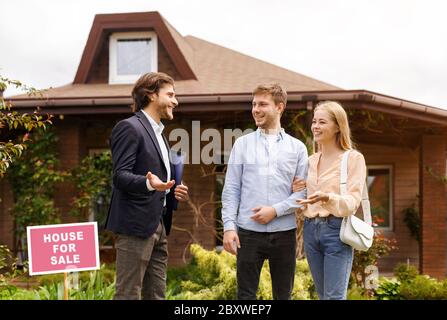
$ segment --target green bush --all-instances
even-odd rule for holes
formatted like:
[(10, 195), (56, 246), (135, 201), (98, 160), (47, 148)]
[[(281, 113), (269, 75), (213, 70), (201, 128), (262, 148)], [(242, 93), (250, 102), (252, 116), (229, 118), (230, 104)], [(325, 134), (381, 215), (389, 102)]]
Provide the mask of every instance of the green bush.
[(6, 283), (6, 278), (9, 277), (11, 267), (10, 266), (12, 258), (11, 252), (8, 247), (4, 245), (0, 245), (0, 287)]
[[(56, 282), (64, 282), (64, 277), (63, 273), (58, 273), (56, 274), (50, 274), (34, 276), (33, 278), (37, 279), (40, 286), (50, 286)], [(103, 279), (105, 285), (109, 285), (114, 281), (115, 277), (115, 269), (114, 265), (107, 264), (103, 264), (100, 269), (101, 275)], [(78, 273), (79, 281), (84, 283), (89, 281), (91, 275), (91, 271), (82, 271)]]
[(384, 278), (380, 280), (379, 288), (375, 292), (375, 297), (379, 300), (447, 300), (447, 279), (442, 280), (438, 280), (425, 275), (419, 275), (418, 269), (414, 266), (403, 264), (398, 264), (394, 270), (395, 278), (389, 279)]
[(6, 286), (1, 286), (0, 289), (0, 300), (34, 300), (36, 299), (36, 295), (34, 291), (18, 288), (14, 286), (10, 285)]
[(369, 275), (366, 271), (368, 266), (377, 266), (378, 260), (383, 257), (389, 254), (393, 250), (397, 249), (396, 242), (394, 238), (391, 239), (384, 236), (383, 232), (377, 229), (374, 232), (374, 240), (372, 245), (369, 250), (365, 251), (354, 250), (354, 256), (352, 268), (352, 272), (350, 282), (350, 287), (354, 284), (360, 288), (364, 288), (365, 295), (369, 295), (369, 290), (365, 288), (365, 284), (368, 276)]
[[(79, 289), (69, 289), (69, 300), (112, 300), (115, 290), (115, 277), (111, 282), (110, 276), (113, 271), (102, 264), (101, 269), (88, 272), (80, 272), (79, 281)], [(49, 283), (43, 284), (37, 291), (35, 289), (36, 299), (49, 300), (59, 300), (63, 299), (64, 290), (63, 281), (63, 275), (57, 275), (62, 277), (62, 281), (48, 282), (51, 277), (43, 278)], [(55, 277), (52, 279), (59, 279)]]
[(416, 267), (412, 265), (408, 265), (404, 263), (398, 263), (394, 269), (394, 274), (399, 281), (402, 282), (407, 282), (413, 280), (419, 275), (419, 271)]
[(356, 286), (354, 283), (348, 290), (347, 295), (347, 300), (370, 300), (370, 297), (367, 296), (366, 297), (364, 288)]
[[(78, 289), (73, 288), (69, 290), (69, 300), (112, 300), (115, 290), (115, 273), (113, 268), (102, 265), (99, 270), (80, 272), (79, 275)], [(21, 289), (9, 284), (0, 286), (0, 300), (62, 300), (64, 297), (64, 279), (63, 274), (55, 274), (36, 277), (40, 283), (38, 289), (31, 290)]]
[[(219, 253), (215, 251), (208, 251), (196, 244), (191, 246), (192, 261), (188, 266), (176, 269), (171, 269), (168, 273), (167, 299), (227, 300), (230, 299), (236, 299), (237, 284), (236, 279), (236, 257), (226, 252)], [(292, 299), (311, 299), (313, 296), (312, 288), (313, 284), (307, 261), (298, 259), (297, 263), (295, 277), (295, 283), (292, 294)], [(267, 262), (262, 268), (257, 296), (257, 299), (261, 300), (272, 299), (271, 279)]]
[(375, 292), (375, 296), (377, 300), (398, 300), (402, 299), (400, 292), (400, 289), (401, 283), (398, 279), (394, 279), (382, 278), (379, 283), (380, 283), (378, 288), (377, 288)]
[(417, 275), (413, 280), (402, 283), (400, 287), (400, 294), (403, 299), (410, 300), (447, 300), (447, 280), (442, 281), (438, 281), (425, 275)]

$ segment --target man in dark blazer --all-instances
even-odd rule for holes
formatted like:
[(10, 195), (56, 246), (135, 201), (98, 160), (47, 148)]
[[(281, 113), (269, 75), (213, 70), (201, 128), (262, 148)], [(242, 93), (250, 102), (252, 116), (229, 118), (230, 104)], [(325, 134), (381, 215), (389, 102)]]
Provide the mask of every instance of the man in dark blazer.
[(188, 188), (179, 181), (173, 180), (175, 168), (170, 160), (170, 150), (168, 142), (162, 131), (164, 127), (160, 120), (164, 119), (173, 120), (173, 109), (178, 105), (175, 95), (173, 79), (164, 73), (149, 73), (140, 77), (132, 91), (135, 115), (118, 123), (112, 130), (110, 142), (113, 164), (113, 192), (106, 225), (107, 229), (116, 234), (116, 291), (114, 299), (165, 299), (167, 262), (168, 258), (167, 239), (171, 226), (173, 210), (177, 209), (177, 201), (185, 201), (189, 199)]

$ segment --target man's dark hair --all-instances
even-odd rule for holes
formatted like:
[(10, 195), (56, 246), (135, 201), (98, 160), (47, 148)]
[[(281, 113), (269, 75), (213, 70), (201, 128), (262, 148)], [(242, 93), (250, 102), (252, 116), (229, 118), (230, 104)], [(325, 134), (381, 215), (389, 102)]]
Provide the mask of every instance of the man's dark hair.
[(154, 93), (158, 95), (160, 88), (166, 84), (170, 84), (174, 87), (174, 80), (168, 75), (164, 73), (158, 72), (151, 72), (143, 75), (138, 79), (133, 88), (132, 93), (133, 102), (132, 111), (135, 112), (145, 108), (149, 103), (150, 99), (150, 95)]

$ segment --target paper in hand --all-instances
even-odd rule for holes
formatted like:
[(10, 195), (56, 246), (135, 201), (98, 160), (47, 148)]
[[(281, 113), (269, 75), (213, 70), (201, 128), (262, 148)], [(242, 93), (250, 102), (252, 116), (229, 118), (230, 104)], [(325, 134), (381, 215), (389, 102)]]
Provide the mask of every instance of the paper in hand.
[(173, 164), (174, 168), (174, 179), (177, 185), (182, 184), (182, 180), (184, 164), (185, 157), (184, 154), (183, 155), (181, 151), (175, 151), (171, 150), (171, 163)]

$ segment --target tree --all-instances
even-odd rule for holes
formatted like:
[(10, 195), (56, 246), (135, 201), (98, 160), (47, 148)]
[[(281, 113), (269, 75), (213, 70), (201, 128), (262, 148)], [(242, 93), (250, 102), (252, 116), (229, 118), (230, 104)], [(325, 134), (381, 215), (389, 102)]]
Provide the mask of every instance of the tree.
[(33, 114), (21, 113), (15, 111), (11, 111), (12, 104), (3, 98), (3, 92), (10, 86), (14, 86), (27, 92), (28, 95), (41, 95), (41, 91), (23, 84), (19, 81), (15, 80), (11, 80), (0, 75), (0, 161), (0, 177), (3, 177), (6, 171), (14, 160), (20, 157), (30, 140), (30, 133), (37, 128), (46, 128), (47, 124), (52, 124), (51, 119), (53, 115), (46, 115), (46, 118), (39, 114), (39, 107)]
[[(29, 95), (42, 97), (42, 92), (32, 87), (27, 86), (16, 80), (11, 80), (0, 75), (0, 178), (2, 178), (10, 167), (22, 168), (21, 163), (15, 160), (20, 158), (25, 150), (35, 138), (30, 135), (37, 131), (41, 134), (46, 130), (48, 125), (52, 125), (52, 115), (43, 116), (39, 114), (39, 107), (33, 114), (21, 113), (16, 111), (12, 111), (12, 103), (3, 99), (3, 93), (9, 86), (13, 86), (24, 91)], [(22, 213), (15, 217), (20, 230), (16, 234), (19, 240), (19, 251), (23, 249), (23, 245), (24, 227), (26, 226), (27, 216), (33, 216), (33, 213), (38, 212), (40, 216), (43, 213), (48, 212), (48, 203), (37, 197), (33, 197), (33, 194), (29, 194), (25, 197), (18, 198), (15, 193), (16, 203), (13, 211)], [(34, 209), (30, 215), (20, 209), (28, 209), (31, 207)], [(17, 180), (20, 186), (23, 181)], [(17, 186), (13, 185), (13, 189), (17, 190)], [(39, 167), (39, 161), (35, 164)], [(27, 190), (21, 190), (22, 194)]]

